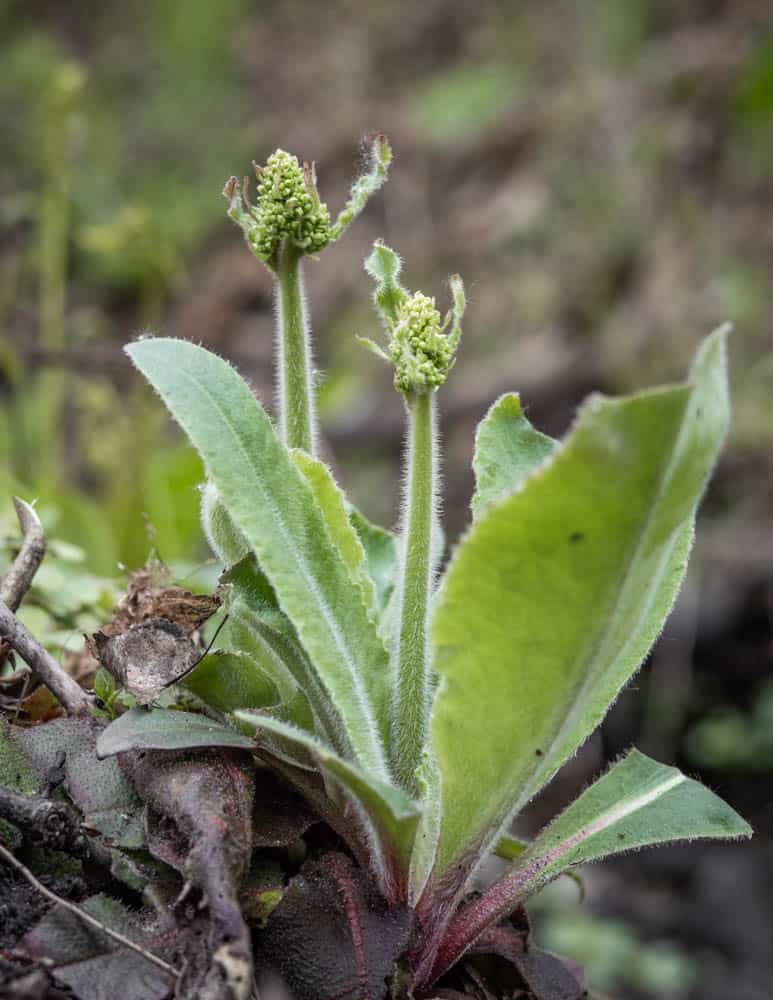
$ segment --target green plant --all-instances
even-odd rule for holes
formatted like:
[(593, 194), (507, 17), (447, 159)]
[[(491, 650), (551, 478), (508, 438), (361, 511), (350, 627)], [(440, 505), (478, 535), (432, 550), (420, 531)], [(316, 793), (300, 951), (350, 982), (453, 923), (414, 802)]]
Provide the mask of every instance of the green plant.
[[(261, 172), (257, 204), (246, 204), (234, 178), (226, 186), (231, 215), (243, 228), (250, 248), (276, 275), (279, 299), (279, 433), (245, 381), (224, 360), (189, 342), (144, 337), (126, 348), (131, 360), (152, 384), (202, 457), (209, 477), (202, 503), (203, 528), (223, 567), (228, 616), (217, 658), (208, 657), (189, 677), (190, 686), (228, 725), (203, 727), (182, 712), (132, 709), (103, 730), (97, 748), (105, 756), (133, 749), (245, 745), (233, 725), (254, 736), (258, 753), (301, 791), (315, 811), (338, 833), (388, 907), (413, 914), (415, 933), (390, 956), (402, 971), (392, 981), (393, 995), (433, 996), (435, 984), (467, 953), (493, 948), (492, 928), (516, 935), (509, 919), (530, 896), (570, 867), (617, 853), (673, 840), (749, 836), (750, 828), (731, 808), (697, 782), (632, 750), (514, 857), (507, 874), (477, 894), (471, 880), (507, 836), (510, 822), (593, 732), (660, 632), (684, 576), (697, 506), (729, 423), (724, 328), (704, 341), (687, 381), (618, 399), (591, 396), (561, 444), (536, 431), (525, 418), (517, 394), (504, 395), (490, 408), (475, 437), (473, 521), (442, 572), (435, 397), (454, 364), (465, 304), (461, 279), (451, 278), (452, 309), (444, 321), (429, 297), (402, 288), (398, 255), (379, 242), (366, 262), (389, 342), (368, 345), (393, 365), (409, 422), (402, 526), (397, 536), (372, 524), (351, 506), (314, 450), (317, 437), (307, 320), (300, 282), (301, 259), (334, 241), (384, 178), (391, 154), (379, 137), (369, 173), (356, 183), (351, 201), (334, 225), (317, 194), (314, 172), (284, 152), (275, 153)], [(306, 933), (307, 965), (318, 961), (311, 919), (297, 913), (293, 931)], [(361, 911), (346, 896), (354, 950), (362, 945)], [(286, 973), (299, 996), (311, 995), (298, 962)], [(297, 886), (276, 908), (292, 908)]]

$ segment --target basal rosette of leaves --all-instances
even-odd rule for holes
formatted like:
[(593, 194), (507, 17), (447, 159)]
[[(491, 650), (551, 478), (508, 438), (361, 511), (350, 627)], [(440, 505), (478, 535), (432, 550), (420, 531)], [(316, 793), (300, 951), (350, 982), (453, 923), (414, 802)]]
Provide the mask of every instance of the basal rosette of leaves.
[[(532, 428), (515, 392), (496, 399), (476, 431), (471, 524), (441, 570), (439, 515), (441, 485), (436, 398), (455, 364), (466, 301), (461, 278), (451, 278), (451, 308), (444, 319), (431, 298), (402, 288), (398, 254), (378, 242), (366, 263), (387, 345), (366, 344), (394, 367), (408, 422), (403, 514), (397, 533), (372, 524), (355, 509), (313, 448), (317, 439), (305, 304), (286, 287), (299, 278), (303, 247), (293, 245), (290, 270), (280, 274), (292, 239), (287, 230), (263, 261), (278, 271), (279, 431), (245, 380), (225, 361), (195, 344), (164, 338), (142, 338), (125, 349), (203, 458), (208, 478), (202, 497), (202, 527), (222, 566), (227, 619), (215, 649), (185, 681), (206, 707), (203, 715), (134, 707), (104, 728), (96, 745), (101, 758), (133, 751), (173, 752), (198, 747), (252, 750), (298, 791), (313, 814), (332, 827), (346, 851), (316, 860), (279, 892), (257, 946), (266, 964), (276, 967), (299, 1000), (328, 997), (429, 997), (464, 957), (490, 950), (511, 960), (533, 997), (582, 996), (582, 987), (560, 963), (529, 948), (522, 907), (529, 897), (568, 869), (617, 853), (670, 841), (750, 836), (751, 829), (728, 805), (696, 781), (632, 749), (521, 851), (508, 839), (511, 822), (595, 730), (662, 630), (684, 577), (697, 510), (729, 421), (724, 328), (703, 341), (686, 381), (621, 398), (591, 396), (560, 443)], [(349, 986), (338, 985), (324, 936), (311, 918), (340, 899)], [(506, 874), (481, 891), (470, 891), (486, 860), (496, 852), (511, 859)], [(383, 181), (384, 139), (378, 139), (368, 193)], [(241, 204), (230, 212), (247, 229)]]

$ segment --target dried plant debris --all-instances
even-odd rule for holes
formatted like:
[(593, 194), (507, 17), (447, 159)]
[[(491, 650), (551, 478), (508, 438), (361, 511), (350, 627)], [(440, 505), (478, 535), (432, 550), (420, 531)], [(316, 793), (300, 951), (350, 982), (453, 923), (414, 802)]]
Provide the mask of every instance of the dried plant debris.
[(132, 574), (130, 584), (114, 610), (112, 621), (100, 630), (108, 637), (119, 635), (133, 626), (155, 620), (164, 620), (174, 623), (186, 634), (191, 635), (217, 610), (221, 603), (218, 596), (196, 595), (177, 586), (170, 585), (170, 573), (168, 567), (156, 560), (151, 560), (144, 568)]
[(157, 620), (131, 626), (126, 632), (110, 637), (100, 630), (91, 637), (91, 647), (97, 659), (140, 704), (147, 705), (156, 700), (165, 689), (189, 672), (195, 664), (199, 655), (197, 647), (179, 626), (166, 620)]
[(154, 561), (133, 575), (129, 586), (113, 612), (113, 620), (87, 639), (87, 647), (94, 657), (143, 705), (150, 704), (169, 686), (188, 673), (200, 658), (196, 635), (204, 622), (214, 614), (221, 602), (217, 595), (197, 595), (176, 586), (169, 586), (169, 571), (161, 563)]
[[(19, 949), (27, 958), (49, 961), (56, 979), (70, 987), (79, 1000), (103, 1000), (107, 997), (119, 996), (124, 1000), (162, 1000), (170, 995), (174, 982), (169, 974), (135, 951), (117, 943), (105, 934), (87, 925), (71, 912), (55, 907), (20, 942)], [(150, 923), (150, 914), (134, 914), (117, 901), (105, 896), (99, 895), (86, 900), (82, 908), (101, 923), (123, 935), (152, 953), (166, 951), (167, 944), (162, 933)]]
[(239, 889), (250, 863), (253, 839), (254, 767), (250, 755), (241, 751), (201, 751), (191, 752), (140, 751), (121, 760), (145, 804), (145, 822), (148, 845), (152, 855), (180, 872), (186, 883), (174, 911), (178, 928), (182, 930), (204, 909), (207, 922), (206, 948), (193, 960), (188, 961), (178, 987), (178, 996), (203, 1000), (246, 1000), (252, 991), (253, 975), (251, 937), (239, 907)]

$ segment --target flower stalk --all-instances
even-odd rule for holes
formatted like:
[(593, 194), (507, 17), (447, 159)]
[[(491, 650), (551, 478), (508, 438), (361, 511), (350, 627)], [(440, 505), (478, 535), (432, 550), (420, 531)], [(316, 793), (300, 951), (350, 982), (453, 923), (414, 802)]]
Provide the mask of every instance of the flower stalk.
[(405, 485), (404, 520), (398, 598), (398, 630), (395, 640), (394, 661), (399, 665), (394, 700), (394, 749), (397, 778), (404, 787), (416, 790), (416, 771), (426, 739), (426, 722), (429, 710), (431, 653), (429, 629), (429, 609), (435, 573), (432, 539), (440, 477), (437, 442), (436, 400), (434, 392), (406, 396), (409, 429), (406, 456), (407, 477)]
[(398, 254), (378, 241), (364, 267), (376, 281), (374, 300), (390, 338), (386, 351), (369, 339), (360, 338), (369, 349), (394, 365), (394, 384), (405, 400), (408, 419), (408, 432), (400, 564), (398, 571), (396, 613), (392, 650), (393, 689), (392, 724), (392, 764), (396, 779), (410, 794), (419, 794), (417, 771), (427, 739), (427, 725), (431, 704), (432, 677), (430, 615), (436, 567), (435, 537), (440, 483), (440, 459), (437, 439), (436, 390), (444, 383), (455, 362), (465, 304), (464, 288), (458, 275), (451, 279), (453, 308), (443, 321), (433, 299), (420, 292), (409, 294), (399, 282), (401, 263)]
[(301, 268), (302, 252), (286, 240), (278, 253), (277, 266), (277, 332), (279, 367), (280, 429), (281, 436), (288, 448), (300, 448), (314, 457), (316, 450), (316, 420), (310, 331), (305, 301)]
[(326, 204), (319, 198), (314, 164), (300, 163), (298, 158), (282, 150), (275, 150), (264, 166), (255, 165), (259, 194), (254, 205), (247, 200), (245, 180), (243, 188), (235, 177), (228, 179), (223, 192), (229, 203), (228, 215), (242, 228), (250, 250), (274, 275), (276, 287), (279, 418), (281, 436), (287, 448), (299, 448), (314, 456), (317, 438), (313, 364), (310, 335), (310, 324), (303, 293), (302, 257), (315, 255), (340, 237), (365, 206), (369, 197), (384, 184), (392, 156), (390, 145), (382, 134), (372, 142), (370, 169), (353, 184), (348, 202), (333, 224)]

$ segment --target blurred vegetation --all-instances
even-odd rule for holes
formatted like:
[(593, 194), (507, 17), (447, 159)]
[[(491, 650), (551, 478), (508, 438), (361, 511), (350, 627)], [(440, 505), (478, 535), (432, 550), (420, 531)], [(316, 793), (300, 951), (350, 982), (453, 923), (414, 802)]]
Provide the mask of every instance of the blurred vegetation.
[(609, 991), (610, 995), (628, 996), (632, 990), (638, 995), (653, 995), (662, 1000), (680, 1000), (687, 997), (692, 989), (700, 980), (700, 966), (672, 941), (643, 942), (634, 927), (624, 921), (598, 917), (590, 913), (564, 907), (543, 918), (539, 928), (539, 940), (543, 946), (557, 953), (574, 958), (585, 968), (588, 983), (592, 990)]
[[(127, 383), (93, 360), (107, 340), (127, 339), (139, 330), (160, 325), (166, 300), (186, 285), (185, 265), (222, 213), (217, 184), (225, 161), (244, 161), (253, 144), (234, 109), (242, 78), (230, 51), (248, 4), (237, 0), (216, 5), (188, 5), (107, 4), (94, 11), (75, 4), (46, 18), (17, 3), (4, 10), (0, 105), (9, 145), (0, 174), (0, 222), (11, 238), (0, 258), (0, 323), (5, 329), (0, 356), (0, 461), (18, 492), (57, 503), (63, 535), (82, 545), (98, 571), (114, 571), (118, 559), (134, 566), (144, 561), (150, 544), (140, 515), (145, 511), (166, 559), (194, 555), (199, 543), (194, 497), (202, 470), (196, 457), (162, 440), (165, 421), (141, 386)], [(75, 31), (88, 30), (85, 58), (73, 43)]]
[[(398, 434), (386, 432), (384, 476), (360, 483), (356, 447), (337, 445), (335, 429), (372, 409), (379, 372), (352, 345), (351, 336), (372, 323), (359, 264), (370, 237), (398, 229), (412, 268), (430, 288), (450, 266), (464, 272), (476, 295), (466, 351), (498, 390), (506, 378), (540, 392), (573, 361), (579, 373), (554, 421), (565, 420), (593, 373), (613, 392), (677, 373), (700, 335), (727, 317), (735, 321), (736, 445), (758, 453), (773, 440), (773, 341), (770, 336), (771, 243), (757, 206), (770, 194), (773, 155), (773, 20), (755, 4), (703, 0), (501, 4), (367, 5), (335, 0), (322, 11), (304, 0), (260, 5), (231, 0), (215, 5), (109, 0), (101, 5), (10, 2), (3, 8), (0, 112), (6, 125), (6, 152), (0, 172), (0, 224), (8, 236), (0, 253), (0, 463), (27, 494), (58, 501), (71, 540), (83, 546), (100, 571), (143, 561), (149, 545), (140, 512), (146, 512), (166, 559), (194, 555), (197, 543), (194, 487), (201, 473), (193, 456), (179, 451), (145, 390), (132, 379), (116, 348), (149, 327), (213, 342), (253, 372), (258, 389), (269, 385), (270, 311), (264, 284), (223, 223), (222, 180), (279, 142), (318, 159), (322, 187), (333, 203), (348, 182), (354, 137), (377, 126), (391, 132), (398, 157), (392, 187), (332, 272), (309, 275), (325, 379), (320, 400), (341, 465), (375, 515), (393, 517), (394, 490), (387, 490)], [(469, 447), (469, 424), (451, 424), (450, 455)], [(540, 362), (534, 386), (521, 345), (535, 341)], [(449, 513), (452, 531), (460, 528), (464, 481)]]
[(692, 726), (687, 735), (687, 751), (690, 758), (699, 766), (724, 770), (767, 772), (773, 769), (773, 677), (761, 683), (752, 696), (750, 708), (746, 712), (727, 706), (720, 706)]

